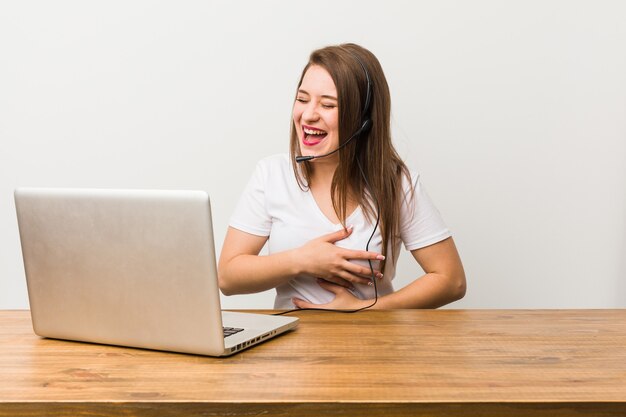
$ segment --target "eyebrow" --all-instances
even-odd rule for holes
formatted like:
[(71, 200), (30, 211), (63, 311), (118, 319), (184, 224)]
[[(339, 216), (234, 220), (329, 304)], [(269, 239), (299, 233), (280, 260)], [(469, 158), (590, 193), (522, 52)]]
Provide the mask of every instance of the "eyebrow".
[[(321, 96), (322, 98), (331, 99), (337, 101), (338, 101), (337, 98), (331, 95), (323, 95)], [(303, 93), (310, 96), (310, 92), (309, 94), (306, 90), (300, 89), (299, 88), (298, 93)]]

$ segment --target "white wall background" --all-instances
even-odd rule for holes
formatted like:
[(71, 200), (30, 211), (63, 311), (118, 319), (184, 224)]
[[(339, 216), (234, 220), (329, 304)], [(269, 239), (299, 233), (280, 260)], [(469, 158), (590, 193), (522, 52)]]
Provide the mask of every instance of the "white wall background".
[[(411, 167), (420, 171), (428, 190), (453, 231), (467, 270), (468, 296), (451, 307), (476, 308), (626, 308), (626, 3), (622, 1), (366, 1), (362, 0), (301, 2), (283, 1), (16, 1), (0, 1), (0, 309), (27, 308), (28, 304), (12, 192), (18, 186), (204, 189), (212, 195), (218, 252), (233, 208), (258, 158), (287, 150), (290, 111), (298, 77), (311, 50), (330, 44), (354, 41), (372, 50), (380, 59), (390, 84), (396, 145)], [(225, 308), (272, 307), (272, 292), (223, 298)], [(406, 253), (401, 260), (397, 285), (403, 285), (421, 273)]]

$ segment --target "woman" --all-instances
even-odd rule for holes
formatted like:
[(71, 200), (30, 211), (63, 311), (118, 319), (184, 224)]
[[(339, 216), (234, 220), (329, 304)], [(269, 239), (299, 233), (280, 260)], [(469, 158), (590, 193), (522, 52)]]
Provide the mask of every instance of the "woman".
[[(290, 154), (276, 155), (260, 161), (231, 219), (219, 261), (220, 288), (225, 295), (257, 292), (276, 288), (275, 308), (313, 308), (351, 310), (366, 308), (435, 308), (462, 298), (465, 293), (465, 277), (461, 261), (450, 233), (420, 184), (418, 175), (410, 173), (392, 145), (390, 133), (390, 97), (388, 85), (379, 62), (371, 52), (355, 44), (343, 44), (314, 51), (302, 73), (293, 107)], [(426, 274), (405, 287), (395, 291), (392, 284), (401, 243), (409, 250)], [(269, 255), (258, 256), (267, 241)]]

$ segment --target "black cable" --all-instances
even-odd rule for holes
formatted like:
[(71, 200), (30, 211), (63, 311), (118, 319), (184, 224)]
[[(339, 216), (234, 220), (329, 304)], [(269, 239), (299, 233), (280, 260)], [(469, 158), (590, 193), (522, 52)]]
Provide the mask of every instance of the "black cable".
[[(374, 272), (373, 266), (371, 260), (368, 258), (368, 265), (369, 263), (375, 294), (374, 302), (369, 305), (358, 309), (347, 310), (316, 308), (308, 308), (285, 310), (287, 311), (271, 314), (274, 315), (283, 315), (298, 311), (321, 311), (345, 313), (355, 313), (372, 307), (377, 303), (378, 299), (377, 281)], [(366, 251), (369, 251), (369, 246), (379, 224), (380, 216), (380, 208), (378, 200), (374, 195), (373, 190), (370, 185), (365, 174), (358, 157), (356, 158), (357, 165), (364, 181), (369, 190), (373, 200), (376, 205), (376, 221), (374, 227), (366, 245)]]

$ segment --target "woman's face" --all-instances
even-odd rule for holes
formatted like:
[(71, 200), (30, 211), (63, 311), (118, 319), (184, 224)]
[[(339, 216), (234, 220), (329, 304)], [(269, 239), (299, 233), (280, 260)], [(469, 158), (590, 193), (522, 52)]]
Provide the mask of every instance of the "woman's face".
[[(297, 94), (293, 109), (293, 119), (295, 128), (298, 135), (301, 153), (303, 156), (314, 155), (320, 155), (334, 150), (339, 146), (338, 113), (338, 104), (336, 87), (329, 73), (322, 66), (312, 65), (307, 69)], [(336, 160), (337, 154), (319, 160)]]

